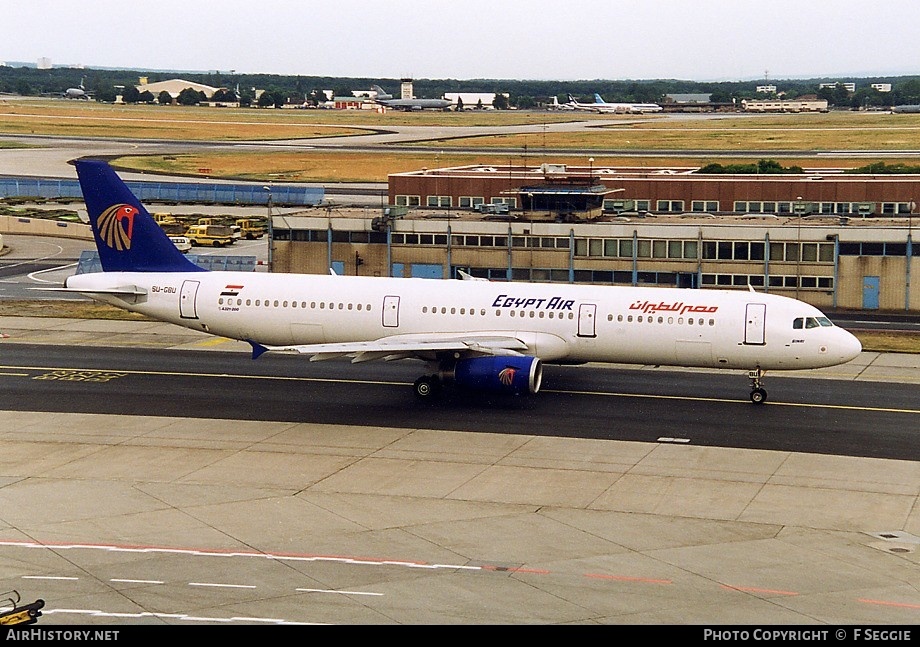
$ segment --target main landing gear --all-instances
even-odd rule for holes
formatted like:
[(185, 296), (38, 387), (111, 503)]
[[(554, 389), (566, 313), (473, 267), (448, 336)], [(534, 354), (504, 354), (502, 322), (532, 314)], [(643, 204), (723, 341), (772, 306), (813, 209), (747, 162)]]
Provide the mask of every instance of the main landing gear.
[(750, 398), (752, 403), (757, 404), (762, 404), (767, 398), (767, 392), (762, 386), (762, 379), (765, 372), (759, 368), (748, 372), (748, 375), (751, 381), (751, 389)]

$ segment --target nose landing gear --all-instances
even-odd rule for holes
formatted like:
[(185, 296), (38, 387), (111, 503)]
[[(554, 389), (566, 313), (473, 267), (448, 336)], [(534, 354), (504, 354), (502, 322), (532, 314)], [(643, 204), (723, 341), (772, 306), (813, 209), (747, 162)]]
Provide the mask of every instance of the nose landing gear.
[(751, 388), (750, 399), (753, 404), (761, 404), (767, 400), (767, 392), (762, 386), (762, 380), (764, 373), (759, 367), (756, 369), (748, 372), (748, 376), (751, 381)]

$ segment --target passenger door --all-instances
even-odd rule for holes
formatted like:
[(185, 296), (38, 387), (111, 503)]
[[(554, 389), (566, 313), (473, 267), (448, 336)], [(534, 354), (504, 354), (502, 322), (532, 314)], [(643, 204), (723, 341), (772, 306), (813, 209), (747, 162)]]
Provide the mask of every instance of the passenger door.
[(198, 319), (196, 304), (197, 292), (200, 285), (200, 281), (189, 280), (185, 280), (180, 289), (180, 299), (179, 303), (180, 317), (184, 319)]
[(765, 345), (765, 314), (766, 304), (750, 303), (746, 305), (744, 337), (744, 344), (749, 345)]
[(578, 314), (578, 336), (592, 338), (596, 337), (596, 304), (580, 304)]

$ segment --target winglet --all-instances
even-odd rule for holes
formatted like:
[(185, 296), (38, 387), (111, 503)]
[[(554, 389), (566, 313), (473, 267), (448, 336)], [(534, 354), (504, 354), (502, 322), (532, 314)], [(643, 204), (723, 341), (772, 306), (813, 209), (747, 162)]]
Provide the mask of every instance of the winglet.
[(259, 358), (263, 354), (269, 350), (268, 348), (261, 344), (252, 340), (248, 339), (244, 341), (247, 341), (252, 347), (252, 359), (255, 360)]
[(468, 273), (462, 270), (458, 269), (457, 272), (461, 280), (469, 280), (487, 281), (489, 280), (481, 277), (475, 277)]

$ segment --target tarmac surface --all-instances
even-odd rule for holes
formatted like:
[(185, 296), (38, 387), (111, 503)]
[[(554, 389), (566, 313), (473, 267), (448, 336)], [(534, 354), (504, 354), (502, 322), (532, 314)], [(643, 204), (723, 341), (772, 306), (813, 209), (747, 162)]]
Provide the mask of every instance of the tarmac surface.
[[(915, 625), (920, 613), (920, 466), (915, 462), (680, 445), (339, 425), (1, 411), (0, 420), (0, 588), (47, 600), (41, 624), (209, 624), (213, 623), (480, 624)], [(249, 346), (160, 323), (0, 316), (0, 365), (5, 343), (96, 344), (249, 352)], [(857, 360), (815, 377), (920, 384), (920, 355), (864, 353)], [(282, 560), (296, 560), (296, 594), (287, 588), (291, 570), (274, 567)], [(124, 555), (144, 550), (143, 568)], [(253, 566), (255, 556), (271, 558), (273, 566)], [(346, 594), (316, 602), (317, 591)], [(214, 554), (233, 554), (214, 570)]]
[[(373, 410), (363, 426), (112, 415), (0, 411), (0, 589), (47, 601), (38, 626), (140, 624), (422, 624), (863, 625), (916, 626), (920, 612), (920, 462), (651, 443), (375, 427)], [(103, 345), (249, 352), (249, 346), (158, 323), (0, 316), (0, 385), (22, 373), (2, 360), (6, 343)], [(187, 143), (34, 139), (48, 148), (8, 150), (0, 158), (0, 174), (74, 177), (68, 161), (79, 156), (176, 151)], [(920, 355), (864, 353), (848, 365), (813, 372), (817, 378), (920, 384)]]

